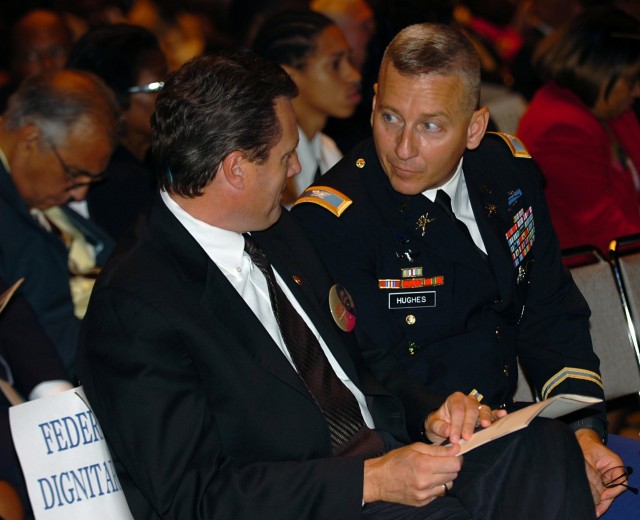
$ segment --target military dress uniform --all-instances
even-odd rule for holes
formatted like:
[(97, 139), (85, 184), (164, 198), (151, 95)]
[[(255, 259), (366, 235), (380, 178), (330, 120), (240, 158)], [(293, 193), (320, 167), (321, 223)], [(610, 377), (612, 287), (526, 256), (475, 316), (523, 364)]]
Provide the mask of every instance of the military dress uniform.
[[(291, 211), (306, 228), (337, 283), (345, 285), (354, 300), (357, 325), (383, 349), (392, 349), (407, 369), (439, 394), (477, 390), (491, 407), (511, 407), (518, 376), (518, 358), (538, 395), (543, 399), (559, 393), (574, 393), (604, 398), (598, 358), (593, 351), (588, 326), (590, 309), (561, 261), (560, 247), (550, 220), (537, 168), (518, 139), (504, 134), (487, 134), (478, 148), (464, 153), (462, 169), (472, 209), (487, 253), (483, 253), (446, 212), (422, 194), (407, 196), (394, 192), (377, 157), (373, 140), (362, 142), (318, 182), (303, 193)], [(579, 424), (591, 426), (605, 436), (603, 408)], [(364, 352), (372, 360), (376, 352)]]

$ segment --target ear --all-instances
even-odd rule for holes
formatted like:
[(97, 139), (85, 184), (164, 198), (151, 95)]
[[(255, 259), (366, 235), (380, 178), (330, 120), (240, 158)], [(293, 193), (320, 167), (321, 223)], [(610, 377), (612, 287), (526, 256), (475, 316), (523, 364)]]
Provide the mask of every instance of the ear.
[(477, 110), (475, 110), (473, 114), (467, 130), (467, 148), (471, 150), (478, 147), (484, 136), (489, 122), (489, 111), (487, 107), (482, 107)]
[(32, 124), (25, 124), (19, 128), (18, 133), (18, 142), (27, 149), (29, 149), (40, 144), (38, 143), (42, 136), (42, 132), (36, 125)]
[(217, 175), (222, 175), (228, 184), (238, 190), (244, 189), (245, 181), (246, 169), (245, 167), (247, 160), (242, 151), (233, 151), (224, 158), (221, 164)]
[(377, 97), (379, 85), (378, 83), (373, 84), (374, 94), (372, 101), (372, 108), (370, 118), (370, 123), (372, 127), (373, 125), (373, 121), (376, 104)]
[(294, 81), (295, 83), (295, 79), (297, 70), (296, 68), (286, 64), (281, 64), (281, 66)]

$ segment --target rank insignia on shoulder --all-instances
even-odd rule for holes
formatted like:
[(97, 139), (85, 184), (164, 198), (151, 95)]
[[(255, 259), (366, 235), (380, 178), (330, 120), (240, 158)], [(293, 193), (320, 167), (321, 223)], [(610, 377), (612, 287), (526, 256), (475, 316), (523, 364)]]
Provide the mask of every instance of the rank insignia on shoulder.
[(316, 204), (328, 210), (338, 217), (352, 204), (352, 200), (339, 191), (327, 186), (313, 186), (306, 189), (296, 201), (293, 206), (306, 202)]
[(508, 145), (514, 157), (521, 158), (531, 158), (531, 156), (526, 148), (520, 139), (513, 135), (501, 132), (486, 132), (499, 136)]

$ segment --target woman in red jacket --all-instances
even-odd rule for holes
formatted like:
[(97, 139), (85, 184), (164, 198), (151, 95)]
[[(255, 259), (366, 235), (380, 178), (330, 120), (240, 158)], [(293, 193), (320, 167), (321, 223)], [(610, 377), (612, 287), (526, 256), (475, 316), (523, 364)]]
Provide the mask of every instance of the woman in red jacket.
[(640, 96), (640, 22), (620, 11), (595, 9), (584, 13), (553, 33), (542, 42), (534, 56), (534, 65), (546, 82), (536, 93), (520, 122), (518, 134), (541, 169), (547, 182), (546, 195), (554, 225), (563, 248), (587, 244), (596, 245), (606, 253), (611, 239), (640, 232), (640, 124), (632, 107), (636, 98)]

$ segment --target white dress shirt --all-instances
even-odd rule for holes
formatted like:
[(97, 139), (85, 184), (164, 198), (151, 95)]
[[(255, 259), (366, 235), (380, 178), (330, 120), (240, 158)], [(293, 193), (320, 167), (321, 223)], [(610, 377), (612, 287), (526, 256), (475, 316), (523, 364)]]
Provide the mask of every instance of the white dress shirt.
[(462, 157), (454, 175), (447, 183), (440, 187), (435, 189), (427, 190), (422, 194), (434, 203), (438, 189), (445, 191), (451, 200), (452, 210), (456, 217), (466, 225), (476, 246), (486, 254), (487, 252), (477, 224), (475, 218), (471, 205), (462, 166), (463, 160)]
[[(271, 305), (266, 278), (259, 268), (253, 264), (249, 256), (244, 250), (244, 239), (241, 234), (215, 227), (195, 218), (184, 210), (163, 190), (161, 196), (167, 207), (203, 249), (208, 256), (218, 267), (244, 300), (265, 328), (295, 370), (295, 367), (279, 328)], [(347, 376), (336, 360), (313, 324), (274, 267), (275, 279), (295, 309), (304, 320), (309, 328), (317, 338), (331, 366), (338, 377), (353, 394), (358, 402), (365, 422), (369, 428), (374, 428), (373, 420), (367, 407), (365, 397)]]

